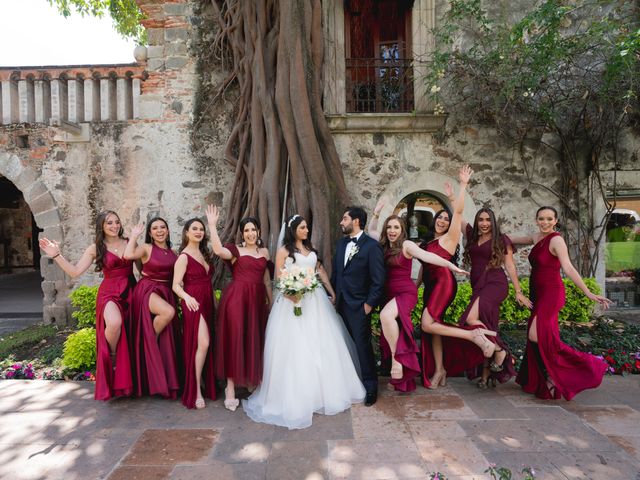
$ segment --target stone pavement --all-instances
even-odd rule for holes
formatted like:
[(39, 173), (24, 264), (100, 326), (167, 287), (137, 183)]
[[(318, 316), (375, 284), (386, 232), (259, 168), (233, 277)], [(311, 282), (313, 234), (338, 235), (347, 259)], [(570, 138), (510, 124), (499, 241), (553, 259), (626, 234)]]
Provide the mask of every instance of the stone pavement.
[(115, 400), (108, 403), (94, 402), (92, 383), (0, 380), (0, 479), (23, 479), (217, 479), (426, 479), (430, 472), (439, 471), (456, 480), (488, 479), (483, 473), (490, 461), (518, 472), (525, 466), (534, 466), (539, 479), (604, 479), (640, 480), (640, 376), (606, 377), (601, 388), (580, 394), (572, 401), (540, 401), (521, 392), (514, 382), (484, 391), (462, 378), (451, 379), (448, 386), (431, 392), (422, 388), (410, 395), (400, 395), (383, 388), (378, 403), (370, 409), (358, 404), (349, 411), (332, 417), (315, 416), (312, 428), (294, 431), (251, 422), (240, 409), (234, 413), (225, 410), (220, 399), (201, 411), (188, 411), (178, 402), (152, 398)]

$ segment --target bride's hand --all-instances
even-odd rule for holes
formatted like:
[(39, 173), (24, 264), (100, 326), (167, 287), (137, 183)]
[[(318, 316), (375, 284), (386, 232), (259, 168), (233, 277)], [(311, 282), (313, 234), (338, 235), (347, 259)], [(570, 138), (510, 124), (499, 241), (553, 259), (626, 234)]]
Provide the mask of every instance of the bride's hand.
[(284, 295), (285, 298), (289, 299), (292, 303), (297, 304), (299, 303), (302, 297), (302, 295)]
[(334, 305), (336, 304), (336, 300), (335, 295), (331, 294), (328, 294), (328, 297), (329, 299), (333, 306)]

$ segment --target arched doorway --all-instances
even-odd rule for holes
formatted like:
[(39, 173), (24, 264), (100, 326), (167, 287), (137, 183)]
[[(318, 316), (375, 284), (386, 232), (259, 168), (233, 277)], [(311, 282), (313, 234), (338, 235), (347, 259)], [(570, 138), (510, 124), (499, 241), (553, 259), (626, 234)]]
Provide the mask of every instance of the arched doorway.
[(33, 214), (22, 193), (9, 179), (0, 174), (0, 334), (6, 333), (20, 329), (42, 320), (43, 297), (41, 285), (42, 279), (40, 272), (40, 251), (38, 247), (38, 229)]
[(397, 204), (393, 212), (394, 213), (404, 218), (407, 226), (408, 234), (409, 239), (420, 242), (425, 239), (432, 227), (434, 217), (437, 212), (444, 208), (450, 209), (448, 202), (446, 202), (435, 192), (425, 190), (413, 192), (403, 198)]

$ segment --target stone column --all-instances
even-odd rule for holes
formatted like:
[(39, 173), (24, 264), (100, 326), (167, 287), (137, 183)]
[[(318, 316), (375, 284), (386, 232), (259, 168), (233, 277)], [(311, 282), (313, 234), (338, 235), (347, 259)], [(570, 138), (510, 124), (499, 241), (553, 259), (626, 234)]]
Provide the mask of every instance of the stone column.
[(108, 78), (102, 78), (100, 81), (100, 119), (103, 121), (107, 121), (116, 120), (116, 87), (114, 79)]
[(35, 80), (35, 122), (42, 123), (48, 124), (51, 116), (51, 90), (49, 80)]
[(53, 79), (51, 82), (51, 117), (60, 120), (68, 120), (68, 98), (67, 83), (62, 79)]
[(429, 100), (428, 95), (430, 85), (426, 84), (425, 80), (427, 73), (427, 62), (431, 61), (431, 57), (435, 48), (435, 40), (432, 32), (435, 27), (435, 0), (416, 0), (412, 12), (412, 32), (413, 56), (414, 64), (413, 68), (414, 80), (414, 103), (416, 112), (421, 113), (433, 110), (433, 106)]
[(68, 118), (70, 122), (80, 123), (84, 121), (84, 83), (82, 79), (75, 78), (68, 80)]
[(84, 79), (84, 118), (85, 122), (92, 122), (100, 120), (100, 85), (99, 81), (92, 78)]
[(2, 123), (5, 124), (17, 123), (19, 119), (19, 102), (18, 87), (17, 83), (9, 80), (1, 82), (2, 96)]
[(117, 120), (122, 121), (132, 118), (132, 91), (130, 79), (124, 78), (117, 78)]
[(35, 122), (35, 96), (33, 80), (28, 79), (24, 79), (18, 81), (19, 105), (19, 119), (20, 123), (31, 123)]

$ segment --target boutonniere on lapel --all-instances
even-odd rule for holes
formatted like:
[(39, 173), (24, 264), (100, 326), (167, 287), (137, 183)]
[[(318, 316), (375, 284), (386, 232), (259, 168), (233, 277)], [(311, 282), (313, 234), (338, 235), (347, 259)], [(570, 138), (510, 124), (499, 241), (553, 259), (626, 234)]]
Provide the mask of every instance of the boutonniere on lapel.
[(348, 257), (347, 262), (350, 262), (355, 255), (359, 252), (359, 246), (357, 245), (355, 245), (351, 250)]

